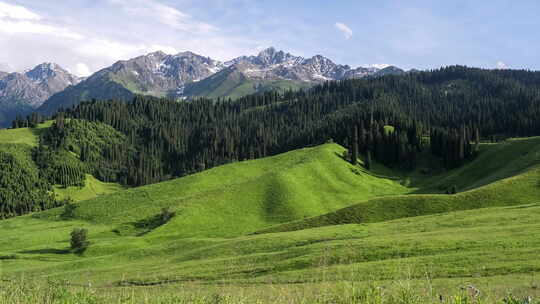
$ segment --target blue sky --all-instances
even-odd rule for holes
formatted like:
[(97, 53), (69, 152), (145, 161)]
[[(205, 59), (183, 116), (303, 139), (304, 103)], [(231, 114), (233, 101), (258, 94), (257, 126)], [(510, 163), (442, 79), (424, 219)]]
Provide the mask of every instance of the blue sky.
[(255, 54), (262, 49), (271, 46), (302, 56), (323, 55), (338, 63), (359, 66), (378, 64), (391, 64), (407, 69), (413, 68), (426, 69), (455, 64), (492, 68), (501, 67), (540, 70), (540, 41), (538, 37), (540, 1), (505, 1), (501, 0), (473, 1), (355, 0), (94, 0), (0, 0), (0, 70), (8, 71), (24, 69), (42, 62), (55, 62), (80, 75), (86, 75), (122, 59), (127, 59), (160, 49), (168, 53), (172, 53), (188, 50), (220, 60), (228, 60), (240, 55)]

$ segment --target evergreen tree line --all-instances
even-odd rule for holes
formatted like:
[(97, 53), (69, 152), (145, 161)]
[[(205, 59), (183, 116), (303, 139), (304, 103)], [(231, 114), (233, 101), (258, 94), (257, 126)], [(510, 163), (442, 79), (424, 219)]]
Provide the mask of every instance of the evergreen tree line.
[[(484, 138), (540, 135), (540, 73), (525, 71), (493, 71), (455, 66), (428, 72), (410, 73), (400, 76), (327, 82), (305, 91), (271, 92), (243, 97), (235, 101), (224, 99), (213, 100), (202, 98), (187, 102), (181, 102), (138, 96), (132, 102), (110, 101), (89, 101), (65, 111), (68, 117), (108, 124), (125, 135), (126, 144), (110, 146), (102, 150), (100, 156), (102, 162), (118, 164), (111, 178), (129, 185), (143, 185), (195, 172), (233, 161), (258, 158), (324, 142), (330, 138), (371, 160), (378, 161), (390, 166), (414, 168), (418, 154), (425, 147), (443, 159), (448, 168), (458, 166), (476, 153), (472, 143), (480, 133)], [(428, 142), (421, 138), (432, 138)]]
[(21, 117), (23, 116), (18, 115), (14, 121), (12, 123), (12, 127), (13, 129), (20, 128), (33, 128), (37, 127), (37, 125), (43, 122), (44, 122), (45, 117), (38, 113), (32, 113), (25, 118)]

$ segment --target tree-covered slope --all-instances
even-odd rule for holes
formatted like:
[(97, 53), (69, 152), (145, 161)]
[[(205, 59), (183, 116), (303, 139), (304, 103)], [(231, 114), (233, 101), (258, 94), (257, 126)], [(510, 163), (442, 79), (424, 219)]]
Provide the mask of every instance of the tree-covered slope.
[(93, 99), (102, 100), (114, 99), (121, 100), (130, 100), (135, 94), (120, 84), (116, 82), (107, 75), (95, 74), (93, 76), (85, 80), (74, 86), (69, 87), (64, 90), (53, 95), (40, 106), (37, 111), (42, 114), (47, 115), (52, 115), (58, 110), (63, 108), (66, 109), (78, 104), (83, 101), (88, 101)]
[[(238, 160), (266, 157), (312, 145), (320, 144), (330, 139), (360, 155), (394, 168), (414, 169), (428, 153), (442, 160), (446, 170), (461, 166), (477, 155), (476, 145), (480, 140), (493, 141), (511, 137), (540, 135), (537, 116), (540, 108), (539, 85), (540, 73), (524, 71), (490, 71), (456, 66), (433, 71), (366, 79), (358, 79), (324, 83), (306, 91), (266, 92), (262, 94), (245, 96), (234, 101), (201, 99), (186, 102), (138, 96), (128, 103), (117, 101), (83, 103), (66, 113), (71, 117), (108, 124), (125, 135), (129, 143), (135, 150), (134, 154), (125, 153), (127, 184), (136, 186), (163, 181)], [(389, 133), (385, 126), (393, 126), (393, 131)]]
[[(95, 146), (108, 146), (102, 142), (108, 133), (103, 131), (110, 127), (103, 125), (100, 129), (98, 124), (92, 123), (84, 123), (73, 120), (68, 123), (68, 129), (73, 129), (73, 137), (68, 137), (67, 145), (74, 151), (58, 150), (43, 144), (44, 139), (55, 125), (50, 121), (38, 125), (34, 128), (23, 128), (0, 130), (0, 152), (2, 171), (2, 175), (0, 179), (0, 217), (4, 218), (50, 208), (61, 205), (64, 200), (68, 198), (77, 201), (122, 189), (117, 183), (103, 183), (84, 173), (92, 171), (80, 161), (76, 144), (85, 141), (92, 141), (92, 146), (87, 151), (96, 150)], [(91, 128), (82, 126), (93, 126), (98, 129), (91, 132)], [(106, 141), (110, 141), (111, 137), (107, 137)], [(78, 140), (72, 140), (75, 136)]]

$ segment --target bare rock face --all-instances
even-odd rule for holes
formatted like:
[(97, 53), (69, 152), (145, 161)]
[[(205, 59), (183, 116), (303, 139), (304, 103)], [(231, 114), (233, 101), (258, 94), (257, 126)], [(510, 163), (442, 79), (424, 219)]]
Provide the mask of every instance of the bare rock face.
[(77, 84), (81, 79), (71, 74), (61, 67), (53, 63), (43, 63), (23, 73), (16, 72), (12, 73), (0, 72), (0, 127), (9, 125), (11, 121), (18, 115), (25, 115), (42, 105), (46, 100), (54, 94), (63, 90), (70, 86)]
[[(248, 78), (267, 80), (290, 80), (306, 82), (322, 82), (330, 80), (337, 80), (353, 78), (362, 78), (374, 75), (381, 70), (374, 68), (367, 68), (361, 67), (354, 69), (347, 65), (342, 65), (336, 64), (326, 57), (319, 55), (309, 58), (298, 57), (282, 51), (277, 51), (271, 47), (261, 52), (256, 56), (245, 56), (239, 57), (224, 64), (229, 69), (239, 70)], [(402, 73), (402, 70), (395, 68), (394, 73)]]
[[(174, 55), (169, 55), (159, 51), (124, 61), (119, 61), (111, 66), (101, 70), (79, 83), (51, 96), (39, 109), (40, 113), (51, 114), (61, 107), (69, 107), (89, 99), (130, 99), (136, 94), (149, 95), (161, 97), (183, 98), (194, 96), (209, 96), (213, 97), (232, 96), (257, 92), (261, 90), (291, 87), (302, 88), (326, 81), (366, 77), (378, 74), (381, 70), (374, 68), (359, 68), (353, 69), (349, 66), (336, 64), (329, 59), (319, 55), (307, 59), (284, 52), (271, 47), (254, 56), (242, 56), (227, 62), (221, 62), (190, 52), (184, 52)], [(404, 72), (396, 68), (385, 73), (399, 73)], [(45, 73), (35, 72), (37, 80)]]

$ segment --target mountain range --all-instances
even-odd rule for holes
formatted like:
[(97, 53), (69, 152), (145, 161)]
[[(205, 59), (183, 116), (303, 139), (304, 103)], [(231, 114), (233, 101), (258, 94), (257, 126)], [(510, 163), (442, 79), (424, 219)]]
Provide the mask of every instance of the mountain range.
[(337, 64), (325, 57), (318, 55), (308, 58), (293, 55), (271, 47), (254, 56), (242, 56), (226, 62), (222, 62), (190, 52), (184, 52), (174, 55), (169, 55), (159, 51), (128, 60), (118, 61), (111, 66), (103, 69), (84, 79), (77, 78), (55, 64), (43, 64), (25, 73), (0, 73), (0, 126), (8, 124), (18, 113), (23, 115), (35, 110), (43, 114), (50, 115), (60, 108), (68, 108), (85, 100), (96, 99), (130, 99), (137, 94), (183, 99), (197, 96), (212, 97), (229, 97), (234, 98), (249, 94), (275, 89), (280, 90), (306, 88), (325, 81), (378, 76), (405, 73), (401, 69), (391, 66), (381, 69), (373, 67), (365, 67), (351, 68), (350, 66)]
[(26, 115), (40, 107), (46, 100), (54, 94), (61, 91), (70, 86), (78, 84), (82, 79), (73, 75), (58, 65), (53, 63), (44, 63), (22, 73), (16, 72), (10, 73), (0, 72), (0, 126), (8, 124), (19, 115)]

